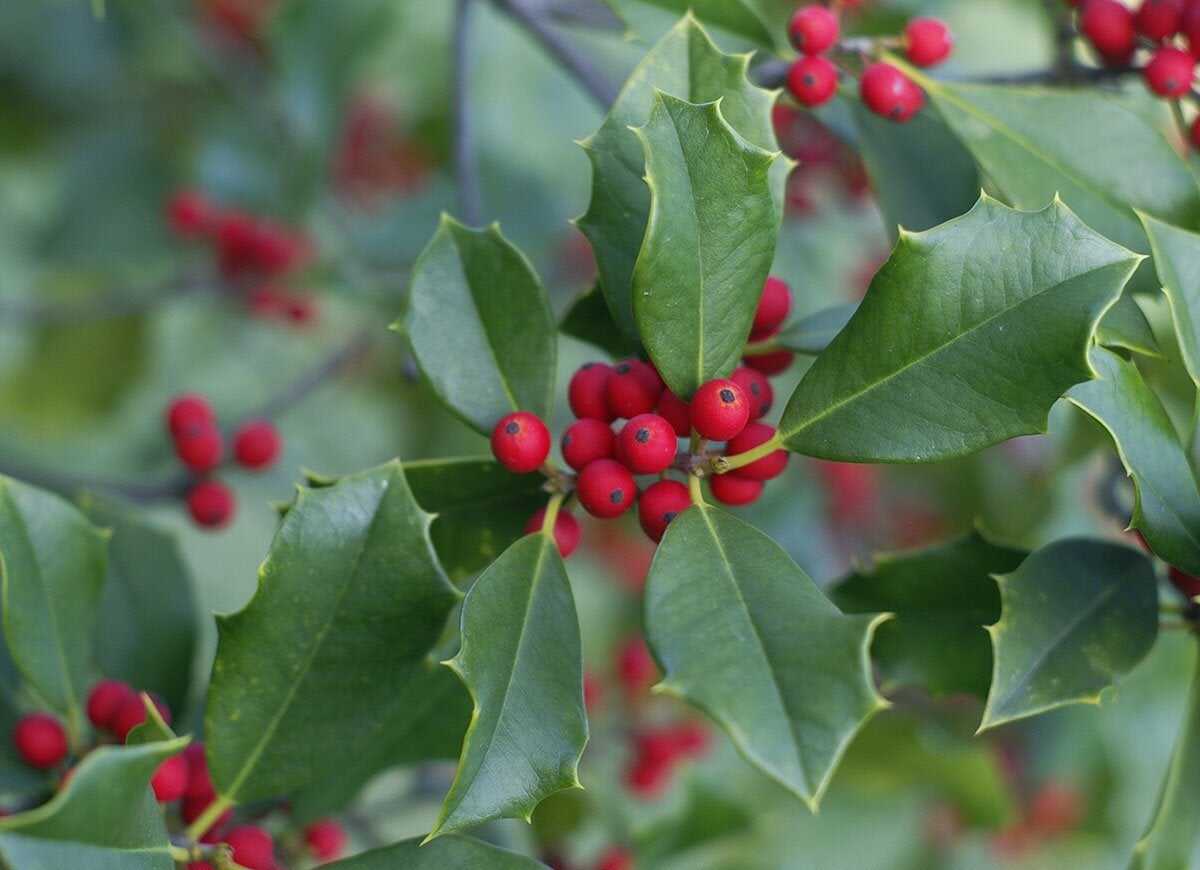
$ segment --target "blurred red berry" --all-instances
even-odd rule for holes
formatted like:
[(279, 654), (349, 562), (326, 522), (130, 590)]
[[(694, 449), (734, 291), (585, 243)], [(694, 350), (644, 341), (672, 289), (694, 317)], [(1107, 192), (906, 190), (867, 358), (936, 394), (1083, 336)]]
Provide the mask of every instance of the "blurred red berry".
[(597, 676), (591, 672), (585, 672), (583, 676), (583, 693), (585, 708), (589, 712), (594, 712), (599, 706), (601, 702), (603, 694), (603, 685)]
[(1169, 39), (1179, 32), (1182, 23), (1185, 4), (1184, 0), (1143, 0), (1135, 16), (1135, 26), (1138, 32), (1150, 40), (1159, 41)]
[(639, 636), (634, 636), (625, 641), (618, 650), (617, 659), (617, 676), (627, 693), (632, 696), (645, 692), (657, 679), (658, 669), (643, 638)]
[(1027, 813), (1028, 824), (1033, 831), (1044, 837), (1061, 836), (1077, 828), (1084, 817), (1084, 798), (1079, 790), (1062, 783), (1048, 782), (1035, 793), (1030, 802)]
[(220, 429), (212, 425), (191, 429), (176, 437), (174, 446), (177, 457), (192, 472), (202, 474), (214, 469), (221, 464), (224, 453), (224, 441)]
[(87, 702), (87, 715), (93, 726), (100, 730), (109, 730), (119, 709), (128, 699), (136, 697), (136, 693), (129, 685), (116, 680), (106, 679), (97, 683), (90, 692)]
[(779, 329), (790, 313), (793, 301), (791, 287), (784, 281), (774, 277), (767, 277), (757, 306), (750, 336), (750, 341), (759, 341), (768, 337)]
[(158, 803), (169, 803), (180, 799), (186, 793), (188, 785), (189, 766), (185, 756), (177, 755), (164, 760), (159, 766), (151, 780), (151, 785)]
[(331, 819), (324, 819), (312, 823), (305, 828), (304, 837), (311, 853), (318, 861), (333, 861), (341, 857), (345, 850), (347, 843), (347, 836), (345, 831), (339, 823)]
[(816, 107), (828, 102), (836, 94), (838, 83), (838, 70), (824, 55), (802, 56), (792, 63), (788, 73), (787, 82), (789, 91), (798, 102), (807, 107)]
[(743, 361), (745, 365), (768, 376), (779, 374), (790, 368), (795, 358), (795, 354), (787, 350), (781, 350), (746, 356)]
[(1173, 566), (1169, 566), (1168, 571), (1168, 577), (1172, 585), (1185, 597), (1191, 599), (1200, 596), (1200, 578), (1186, 573)]
[(174, 397), (168, 407), (166, 415), (167, 428), (173, 438), (178, 438), (193, 431), (216, 426), (216, 416), (207, 399), (199, 394), (187, 393)]
[(1117, 0), (1087, 0), (1081, 6), (1078, 25), (1080, 31), (1092, 44), (1107, 63), (1116, 64), (1128, 62), (1136, 46), (1136, 36), (1133, 14), (1129, 9)]
[[(188, 793), (184, 799), (180, 809), (181, 818), (185, 824), (191, 824), (201, 817), (215, 799), (215, 795), (194, 796)], [(201, 833), (201, 842), (212, 842), (232, 818), (232, 809), (226, 809), (209, 825), (208, 829)]]
[(669, 422), (677, 437), (688, 437), (691, 431), (689, 404), (680, 399), (672, 391), (664, 389), (654, 412)]
[(167, 213), (170, 226), (175, 233), (184, 238), (192, 238), (201, 237), (213, 231), (217, 211), (205, 196), (196, 191), (182, 190), (172, 195), (167, 204)]
[(824, 6), (808, 5), (798, 9), (790, 19), (788, 31), (793, 46), (801, 53), (810, 55), (821, 54), (833, 46), (838, 40), (840, 27), (836, 14)]
[(17, 752), (25, 764), (40, 770), (47, 770), (56, 766), (66, 758), (68, 753), (68, 745), (66, 732), (59, 720), (50, 714), (38, 712), (26, 715), (20, 718), (15, 726), (12, 737)]
[(187, 504), (190, 515), (196, 524), (203, 528), (218, 529), (228, 524), (234, 515), (235, 507), (235, 498), (232, 490), (217, 480), (203, 480), (193, 486), (187, 496)]
[[(554, 529), (554, 539), (560, 554), (564, 559), (569, 557), (577, 548), (581, 540), (582, 531), (577, 520), (570, 512), (560, 509), (556, 517)], [(532, 534), (541, 530), (545, 518), (546, 508), (542, 507), (534, 513), (527, 522), (524, 528), (525, 534)]]
[(282, 440), (277, 429), (269, 420), (254, 420), (244, 424), (235, 432), (233, 450), (235, 459), (242, 466), (252, 470), (262, 470), (273, 464), (278, 457), (282, 446)]
[(186, 797), (199, 799), (203, 798), (210, 799), (215, 796), (215, 789), (212, 782), (202, 742), (193, 742), (184, 750), (183, 755), (188, 764), (188, 783), (186, 791)]
[(277, 870), (274, 849), (274, 841), (270, 834), (262, 828), (251, 825), (242, 825), (231, 830), (223, 839), (232, 849), (234, 862), (247, 870)]
[(865, 70), (860, 81), (860, 94), (864, 104), (873, 112), (898, 123), (908, 122), (924, 105), (924, 95), (920, 88), (895, 67), (885, 63), (873, 63)]
[(634, 861), (632, 853), (621, 847), (611, 847), (602, 854), (595, 865), (595, 870), (634, 870)]
[(915, 66), (927, 67), (939, 64), (951, 54), (953, 47), (953, 39), (947, 25), (942, 21), (935, 18), (918, 17), (910, 20), (905, 29), (906, 55)]
[(1191, 91), (1196, 62), (1194, 57), (1189, 53), (1173, 46), (1164, 46), (1157, 50), (1144, 70), (1145, 81), (1149, 89), (1159, 96), (1172, 99), (1180, 97)]

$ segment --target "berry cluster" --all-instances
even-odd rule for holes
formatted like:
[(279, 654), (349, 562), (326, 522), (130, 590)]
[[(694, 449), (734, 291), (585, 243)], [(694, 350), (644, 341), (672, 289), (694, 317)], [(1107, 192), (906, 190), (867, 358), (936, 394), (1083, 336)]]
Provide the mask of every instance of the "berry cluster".
[[(797, 101), (808, 107), (820, 106), (832, 99), (838, 87), (838, 69), (827, 55), (838, 48), (840, 25), (836, 11), (820, 5), (806, 5), (795, 12), (789, 24), (789, 36), (793, 45), (801, 55), (790, 67), (787, 79), (788, 89)], [(893, 65), (877, 62), (867, 66), (860, 78), (860, 95), (863, 102), (871, 111), (896, 122), (907, 122), (923, 107), (925, 98), (921, 89)], [(910, 63), (923, 67), (934, 66), (949, 57), (953, 47), (953, 39), (946, 24), (938, 19), (918, 17), (909, 21), (900, 42)]]
[[(234, 513), (235, 499), (232, 489), (210, 475), (225, 462), (225, 436), (218, 427), (215, 413), (205, 397), (191, 393), (178, 396), (169, 403), (166, 415), (166, 424), (178, 458), (196, 478), (186, 495), (189, 514), (200, 527), (219, 529), (229, 522)], [(270, 467), (280, 455), (282, 440), (275, 426), (267, 420), (251, 420), (240, 425), (232, 434), (233, 459), (242, 467), (252, 471), (261, 471)]]

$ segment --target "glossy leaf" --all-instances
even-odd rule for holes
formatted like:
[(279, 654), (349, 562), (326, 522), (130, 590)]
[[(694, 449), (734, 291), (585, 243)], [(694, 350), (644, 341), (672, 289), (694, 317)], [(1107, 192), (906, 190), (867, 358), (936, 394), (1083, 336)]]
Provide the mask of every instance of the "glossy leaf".
[(413, 666), (433, 647), (458, 596), (439, 567), (427, 534), (431, 518), (417, 506), (398, 461), (378, 468), (342, 478), (334, 486), (301, 490), (282, 521), (262, 568), (257, 593), (242, 612), (218, 618), (219, 639), (205, 717), (208, 757), (217, 791), (228, 800), (243, 802), (287, 795), (311, 783), (332, 780), (358, 757), (362, 746), (383, 738), (408, 718), (411, 700), (405, 693)]
[(328, 870), (429, 870), (544, 870), (544, 865), (532, 859), (472, 838), (461, 836), (446, 836), (423, 845), (419, 839), (408, 840), (327, 865)]
[(53, 709), (67, 716), (75, 731), (82, 726), (82, 700), (86, 695), (93, 669), (97, 613), (105, 576), (105, 535), (91, 525), (77, 509), (62, 498), (9, 478), (0, 477), (0, 572), (3, 581), (4, 637), (15, 665), (36, 693)]
[(444, 215), (438, 230), (413, 267), (407, 311), (393, 327), (407, 336), (420, 369), (439, 398), (458, 416), (484, 434), (489, 434), (498, 419), (515, 410), (527, 410), (546, 418), (552, 406), (558, 335), (545, 290), (525, 256), (502, 236), (497, 225), (476, 232)]
[(1140, 215), (1150, 241), (1156, 268), (1171, 309), (1175, 331), (1185, 367), (1195, 383), (1200, 385), (1200, 235), (1155, 219), (1147, 215)]
[(976, 531), (960, 540), (918, 551), (878, 556), (871, 567), (861, 569), (838, 582), (829, 592), (833, 602), (846, 613), (892, 612), (896, 617), (879, 627), (872, 648), (873, 657), (887, 684), (917, 685), (936, 695), (970, 692), (986, 696), (992, 669), (990, 644), (983, 627), (1000, 619), (1000, 597), (991, 575), (1014, 571), (1028, 554), (1024, 551), (991, 543)]
[(1152, 329), (1144, 313), (1127, 287), (1118, 300), (1105, 314), (1097, 328), (1097, 341), (1105, 347), (1118, 348), (1143, 355), (1161, 357), (1162, 355)]
[(816, 356), (823, 352), (837, 335), (845, 328), (857, 309), (857, 304), (848, 303), (833, 306), (795, 320), (781, 331), (774, 339), (777, 344), (789, 350), (811, 356)]
[(659, 92), (647, 125), (634, 130), (646, 149), (646, 179), (651, 191), (650, 219), (633, 274), (634, 311), (642, 341), (667, 386), (679, 397), (689, 397), (702, 383), (728, 374), (738, 365), (773, 258), (778, 222), (768, 176), (774, 155), (746, 141), (723, 119), (719, 103), (692, 104)]
[(704, 504), (690, 508), (672, 521), (652, 563), (645, 590), (646, 636), (666, 674), (658, 690), (683, 698), (708, 713), (723, 728), (748, 761), (815, 809), (843, 752), (864, 722), (887, 705), (874, 689), (868, 652), (872, 633), (884, 617), (876, 615), (844, 616), (775, 542), (745, 522)]
[(461, 649), (448, 665), (459, 675), (471, 693), (475, 708), (455, 777), (429, 838), (503, 817), (528, 818), (538, 803), (553, 792), (579, 786), (576, 770), (589, 733), (582, 698), (582, 654), (576, 610), (562, 560), (550, 537), (535, 533), (519, 540), (479, 577), (464, 601), (461, 622)]
[(770, 112), (776, 96), (751, 84), (747, 76), (749, 55), (727, 55), (720, 52), (694, 18), (688, 14), (653, 47), (631, 75), (600, 128), (581, 144), (591, 163), (593, 172), (591, 202), (578, 224), (593, 246), (604, 296), (614, 321), (631, 342), (639, 339), (634, 316), (632, 283), (635, 263), (643, 243), (650, 217), (651, 197), (644, 178), (646, 168), (643, 147), (630, 128), (644, 126), (650, 118), (657, 90), (696, 104), (721, 100), (721, 112), (728, 123), (747, 141), (769, 151), (777, 150)]
[(1033, 552), (1014, 572), (996, 577), (1002, 600), (1002, 619), (988, 629), (992, 639), (994, 660), (993, 680), (980, 730), (1073, 703), (1098, 703), (1101, 691), (1135, 666), (1149, 652), (1158, 632), (1158, 583), (1148, 557), (1129, 547), (1097, 540), (1066, 539)]
[(967, 215), (924, 233), (904, 233), (852, 319), (807, 372), (786, 407), (779, 429), (787, 448), (824, 459), (878, 462), (930, 462), (965, 455), (1014, 436), (1045, 431), (1050, 406), (1070, 387), (1093, 376), (1086, 357), (1099, 319), (1115, 301), (1140, 258), (1092, 231), (1058, 200), (1036, 213), (1014, 211), (985, 195)]
[(639, 0), (644, 4), (680, 14), (689, 13), (705, 23), (746, 39), (768, 49), (779, 48), (773, 26), (783, 23), (778, 21), (772, 22), (766, 13), (763, 0)]
[(1135, 366), (1110, 351), (1097, 348), (1091, 354), (1092, 364), (1098, 374), (1098, 379), (1073, 388), (1067, 395), (1069, 399), (1101, 423), (1109, 432), (1135, 488), (1135, 504), (1129, 527), (1139, 530), (1158, 556), (1188, 572), (1200, 574), (1200, 492), (1184, 446), (1161, 402), (1148, 386)]
[(603, 292), (598, 284), (574, 299), (560, 320), (559, 328), (562, 333), (597, 347), (614, 359), (639, 355), (640, 343), (627, 338), (615, 322), (605, 300)]

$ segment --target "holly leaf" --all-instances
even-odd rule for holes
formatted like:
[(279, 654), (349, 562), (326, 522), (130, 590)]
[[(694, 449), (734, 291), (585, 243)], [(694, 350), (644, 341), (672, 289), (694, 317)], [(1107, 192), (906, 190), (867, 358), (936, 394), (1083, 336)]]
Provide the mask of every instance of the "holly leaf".
[(464, 601), (461, 620), (461, 649), (448, 663), (470, 691), (475, 706), (455, 778), (427, 841), (495, 818), (518, 817), (528, 821), (537, 804), (552, 793), (580, 786), (576, 770), (589, 734), (582, 697), (582, 657), (577, 614), (563, 563), (551, 538), (539, 533), (521, 538), (478, 578)]
[(784, 348), (805, 355), (816, 356), (822, 353), (832, 341), (846, 326), (857, 309), (857, 304), (849, 303), (832, 306), (798, 319), (787, 326), (772, 340)]
[(707, 712), (728, 734), (743, 756), (754, 766), (808, 804), (815, 811), (841, 757), (857, 731), (873, 714), (887, 706), (872, 684), (869, 646), (874, 629), (887, 617), (879, 615), (843, 615), (774, 541), (743, 521), (707, 505), (695, 505), (673, 520), (654, 557), (645, 588), (646, 637), (666, 675), (657, 690), (682, 698)]
[(763, 0), (638, 0), (645, 5), (681, 14), (688, 13), (707, 24), (748, 40), (766, 49), (773, 49), (783, 47), (776, 37), (774, 25), (784, 23), (771, 21), (764, 8)]
[(1150, 242), (1156, 268), (1170, 306), (1176, 335), (1185, 367), (1194, 382), (1200, 386), (1200, 235), (1155, 219), (1147, 214), (1139, 214)]
[(1135, 502), (1130, 527), (1140, 531), (1156, 554), (1186, 572), (1200, 574), (1200, 492), (1184, 446), (1160, 400), (1145, 382), (1137, 368), (1110, 351), (1098, 347), (1091, 352), (1091, 362), (1098, 375), (1097, 379), (1073, 388), (1066, 397), (1102, 424), (1112, 437), (1122, 461), (1134, 484)]
[(723, 118), (720, 103), (692, 104), (658, 91), (648, 124), (634, 130), (646, 150), (646, 181), (651, 191), (651, 209), (646, 235), (633, 272), (634, 311), (642, 342), (668, 387), (679, 397), (688, 397), (704, 382), (729, 374), (739, 363), (773, 257), (779, 221), (771, 192), (769, 172), (776, 155), (745, 141)]
[(545, 865), (527, 857), (472, 838), (461, 836), (445, 836), (423, 845), (419, 838), (408, 840), (327, 865), (328, 870), (428, 870), (545, 870)]
[(1114, 305), (1106, 312), (1097, 329), (1097, 340), (1102, 346), (1121, 349), (1147, 356), (1162, 357), (1157, 340), (1147, 318), (1127, 287)]
[(428, 534), (431, 518), (416, 503), (399, 462), (342, 478), (334, 486), (301, 490), (282, 521), (260, 572), (258, 591), (242, 612), (218, 618), (219, 639), (206, 710), (205, 729), (209, 762), (218, 793), (229, 801), (244, 802), (288, 795), (314, 782), (336, 781), (341, 770), (353, 767), (363, 748), (380, 739), (409, 718), (411, 668), (433, 648), (459, 595), (439, 568)]
[(996, 576), (1002, 603), (1002, 618), (990, 628), (994, 658), (993, 679), (979, 731), (1069, 704), (1099, 702), (1101, 691), (1135, 666), (1149, 651), (1158, 633), (1158, 585), (1152, 565), (1142, 553), (1125, 546), (1097, 540), (1066, 539), (1033, 552), (1014, 572)]
[(177, 736), (163, 718), (152, 698), (147, 693), (141, 692), (140, 698), (146, 711), (146, 717), (144, 721), (132, 729), (126, 736), (125, 745), (138, 745), (149, 743), (174, 740)]
[(597, 284), (574, 299), (560, 320), (559, 329), (563, 333), (598, 348), (615, 359), (639, 355), (640, 343), (628, 339), (616, 324), (605, 300), (603, 292)]
[(392, 328), (406, 333), (419, 368), (437, 396), (459, 417), (482, 433), (489, 435), (497, 420), (514, 410), (527, 410), (545, 418), (552, 407), (557, 348), (556, 327), (545, 290), (526, 257), (501, 234), (497, 224), (483, 230), (471, 230), (444, 214), (438, 229), (414, 265), (406, 312)]
[(638, 341), (639, 334), (633, 307), (633, 272), (650, 219), (651, 193), (644, 180), (646, 165), (644, 149), (630, 128), (646, 126), (654, 107), (656, 90), (693, 103), (720, 101), (723, 118), (747, 141), (767, 151), (778, 150), (770, 117), (776, 94), (755, 87), (747, 78), (749, 55), (729, 55), (721, 53), (692, 15), (686, 15), (652, 48), (631, 75), (598, 131), (581, 143), (593, 169), (592, 194), (588, 210), (576, 223), (592, 244), (599, 271), (599, 282), (613, 319), (629, 341)]
[(4, 638), (17, 669), (43, 702), (66, 716), (71, 730), (77, 734), (83, 725), (82, 700), (93, 672), (97, 614), (105, 575), (105, 535), (89, 523), (77, 509), (62, 498), (10, 478), (0, 477), (0, 578), (2, 582)]
[(967, 215), (923, 233), (904, 233), (851, 320), (805, 374), (785, 409), (778, 432), (790, 450), (825, 459), (866, 462), (931, 462), (962, 456), (1015, 436), (1045, 431), (1050, 407), (1068, 388), (1093, 376), (1086, 356), (1099, 320), (1116, 299), (1141, 258), (1091, 231), (1059, 200), (1034, 213), (1016, 211), (985, 195)]
[(877, 556), (873, 565), (845, 577), (830, 589), (830, 598), (845, 613), (894, 612), (895, 618), (878, 627), (871, 652), (886, 684), (918, 685), (938, 696), (968, 691), (985, 697), (991, 677), (991, 649), (984, 627), (1000, 619), (1000, 600), (992, 574), (1013, 572), (1027, 555), (1025, 551), (991, 543), (976, 531), (958, 540), (919, 551)]

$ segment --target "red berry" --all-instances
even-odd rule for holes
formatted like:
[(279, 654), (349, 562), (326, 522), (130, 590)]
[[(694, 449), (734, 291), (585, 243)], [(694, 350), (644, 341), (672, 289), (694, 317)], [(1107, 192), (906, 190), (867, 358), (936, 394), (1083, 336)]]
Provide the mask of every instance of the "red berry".
[(265, 469), (275, 462), (281, 450), (282, 441), (278, 431), (272, 423), (266, 420), (256, 420), (243, 424), (234, 435), (233, 451), (236, 460), (240, 465), (253, 470)]
[(224, 527), (232, 519), (235, 508), (235, 499), (232, 490), (217, 480), (203, 480), (193, 486), (187, 496), (187, 506), (192, 519), (201, 527), (214, 529)]
[(209, 233), (213, 230), (216, 212), (212, 204), (199, 192), (187, 190), (176, 192), (169, 200), (167, 206), (167, 214), (171, 229), (181, 237), (190, 238), (200, 237)]
[[(560, 510), (555, 518), (554, 537), (558, 549), (563, 559), (568, 558), (577, 548), (581, 540), (582, 531), (577, 520), (569, 511)], [(541, 530), (545, 518), (546, 508), (542, 507), (534, 513), (527, 522), (524, 528), (525, 534), (532, 534)]]
[(161, 763), (151, 780), (151, 786), (159, 803), (167, 803), (175, 801), (184, 796), (188, 786), (189, 766), (185, 757), (177, 754)]
[(741, 388), (747, 399), (750, 412), (750, 419), (758, 419), (764, 416), (770, 411), (774, 399), (773, 388), (765, 375), (758, 371), (747, 366), (736, 368), (729, 378)]
[(921, 67), (929, 67), (941, 63), (949, 56), (953, 48), (953, 39), (947, 25), (942, 21), (935, 18), (918, 17), (909, 21), (905, 29), (906, 53), (909, 60), (914, 64)]
[(182, 463), (195, 473), (201, 474), (212, 470), (220, 465), (224, 455), (224, 442), (220, 431), (214, 426), (207, 426), (185, 432), (175, 439), (175, 452)]
[(1171, 565), (1168, 570), (1168, 577), (1173, 586), (1183, 595), (1190, 600), (1200, 594), (1200, 578), (1186, 573)]
[(691, 721), (677, 726), (670, 731), (678, 752), (685, 757), (694, 758), (701, 756), (707, 752), (710, 742), (710, 735), (708, 730), (702, 723)]
[(561, 440), (561, 447), (563, 458), (572, 469), (578, 471), (597, 459), (610, 458), (614, 455), (615, 437), (608, 423), (594, 418), (584, 418), (577, 421), (566, 429)]
[(235, 210), (228, 210), (219, 215), (216, 224), (216, 242), (221, 270), (227, 277), (236, 277), (255, 268), (258, 228), (257, 223), (251, 215)]
[(593, 362), (584, 365), (572, 376), (568, 389), (568, 400), (572, 411), (578, 419), (596, 419), (609, 423), (616, 416), (610, 411), (606, 394), (606, 386), (613, 369), (605, 363)]
[(616, 365), (606, 383), (607, 408), (614, 416), (628, 419), (653, 410), (663, 390), (662, 383), (653, 367), (639, 360), (626, 360)]
[(673, 765), (657, 763), (640, 759), (636, 759), (626, 773), (625, 782), (631, 792), (637, 797), (648, 800), (656, 797), (662, 793), (669, 784)]
[[(181, 817), (185, 824), (190, 824), (196, 821), (212, 803), (215, 798), (214, 794), (198, 797), (188, 795), (184, 798), (180, 811)], [(217, 818), (201, 836), (201, 842), (211, 842), (214, 835), (222, 829), (232, 818), (232, 809), (227, 809)]]
[[(779, 449), (766, 456), (736, 470), (738, 476), (755, 480), (765, 481), (775, 478), (785, 470), (789, 456), (787, 450)], [(745, 427), (744, 431), (727, 444), (727, 453), (730, 457), (747, 452), (771, 440), (777, 434), (774, 427), (760, 423), (750, 423)]]
[(601, 700), (603, 693), (603, 687), (598, 677), (593, 673), (589, 671), (584, 673), (583, 680), (583, 692), (585, 707), (588, 712), (594, 712), (597, 708)]
[(257, 269), (265, 275), (282, 275), (301, 265), (309, 254), (309, 244), (307, 240), (276, 225), (259, 223), (252, 238), (249, 253)]
[(657, 678), (658, 669), (642, 636), (633, 636), (626, 641), (618, 651), (617, 664), (617, 675), (622, 685), (630, 695), (637, 695), (648, 689)]
[[(140, 693), (135, 693), (132, 697), (124, 701), (117, 710), (112, 720), (111, 729), (115, 737), (121, 742), (125, 742), (129, 732), (146, 720), (146, 709)], [(165, 723), (170, 725), (172, 720), (171, 712), (162, 699), (151, 694), (151, 699)]]
[(689, 406), (693, 428), (704, 438), (716, 441), (729, 441), (745, 428), (750, 417), (750, 405), (741, 387), (729, 379), (715, 379), (704, 384), (695, 393)]
[(631, 418), (621, 430), (619, 437), (621, 444), (621, 461), (633, 472), (639, 474), (657, 474), (667, 469), (674, 462), (677, 445), (675, 430), (667, 420), (653, 413), (644, 413)]
[(690, 412), (688, 404), (679, 398), (669, 390), (663, 390), (655, 410), (658, 415), (668, 421), (674, 430), (677, 437), (687, 437), (691, 434)]
[(320, 861), (332, 861), (341, 857), (347, 845), (347, 835), (339, 823), (331, 819), (315, 821), (305, 828), (304, 835), (305, 841), (314, 857)]
[(634, 870), (634, 862), (633, 855), (626, 849), (619, 847), (611, 847), (602, 854), (595, 865), (595, 870)]
[(13, 740), (18, 753), (27, 765), (42, 770), (53, 768), (65, 759), (68, 753), (67, 737), (64, 728), (54, 716), (44, 713), (33, 713), (22, 717), (16, 724), (13, 733)]
[(1180, 23), (1180, 30), (1186, 38), (1189, 46), (1193, 51), (1200, 51), (1200, 4), (1191, 0), (1185, 4)]
[(663, 480), (655, 483), (646, 489), (639, 498), (638, 507), (639, 521), (643, 530), (650, 539), (656, 542), (661, 541), (668, 525), (676, 516), (691, 506), (691, 499), (687, 488), (684, 484), (670, 480)]
[(1034, 831), (1044, 837), (1060, 836), (1077, 828), (1083, 818), (1085, 809), (1083, 795), (1077, 790), (1068, 785), (1050, 782), (1040, 788), (1030, 800), (1027, 816), (1029, 824)]
[(1086, 0), (1081, 9), (1078, 26), (1080, 31), (1093, 45), (1108, 63), (1122, 63), (1128, 61), (1136, 46), (1136, 36), (1132, 11), (1116, 0)]
[(1179, 32), (1182, 22), (1185, 4), (1184, 0), (1144, 0), (1135, 15), (1135, 26), (1138, 32), (1147, 38), (1156, 41), (1169, 39)]
[(168, 430), (173, 438), (178, 438), (187, 433), (216, 426), (216, 417), (211, 406), (205, 397), (191, 392), (175, 397), (168, 406), (166, 418)]
[(1196, 62), (1194, 57), (1189, 53), (1171, 46), (1164, 46), (1157, 50), (1145, 68), (1144, 74), (1147, 85), (1151, 91), (1160, 96), (1170, 98), (1177, 98), (1186, 94), (1191, 90)]
[(798, 9), (791, 18), (788, 29), (791, 41), (796, 50), (808, 55), (822, 54), (835, 44), (839, 36), (839, 24), (837, 16), (825, 6), (809, 5)]
[(288, 321), (297, 326), (302, 326), (312, 322), (315, 318), (317, 313), (316, 303), (310, 297), (292, 296), (284, 301), (284, 314)]
[(270, 834), (262, 828), (251, 825), (243, 825), (233, 829), (224, 838), (224, 842), (232, 848), (234, 862), (247, 870), (276, 870), (274, 842)]
[(819, 106), (829, 101), (837, 92), (838, 78), (837, 68), (826, 57), (819, 55), (801, 57), (793, 63), (789, 70), (787, 80), (789, 91), (798, 102), (809, 107)]
[(527, 473), (535, 471), (545, 462), (551, 448), (551, 436), (544, 422), (534, 414), (522, 411), (508, 414), (496, 424), (491, 437), (491, 447), (494, 455), (506, 468), (515, 473)]
[(873, 112), (896, 122), (901, 123), (908, 121), (920, 110), (924, 102), (924, 93), (897, 68), (885, 63), (873, 63), (864, 71), (860, 84), (860, 94), (863, 102)]
[(757, 307), (750, 336), (751, 341), (763, 340), (778, 330), (787, 318), (792, 307), (792, 293), (788, 284), (782, 280), (774, 277), (769, 277), (766, 281)]
[(90, 692), (87, 702), (87, 715), (93, 726), (100, 730), (108, 730), (119, 708), (130, 698), (136, 697), (136, 692), (128, 685), (120, 681), (106, 679), (97, 683)]
[(215, 795), (215, 789), (212, 782), (202, 742), (192, 742), (182, 753), (188, 764), (188, 782), (185, 794), (188, 798), (205, 799), (212, 799)]
[(767, 376), (779, 374), (788, 369), (794, 361), (796, 354), (787, 350), (779, 350), (745, 357), (743, 361), (745, 365)]
[(711, 477), (711, 490), (714, 497), (723, 504), (734, 506), (740, 506), (749, 504), (757, 500), (761, 496), (764, 486), (762, 481), (745, 478), (733, 473), (728, 473)]
[(580, 503), (591, 514), (600, 518), (614, 518), (621, 515), (632, 505), (636, 495), (636, 484), (630, 471), (623, 464), (611, 459), (602, 459), (589, 464), (580, 472), (577, 482), (577, 491)]

